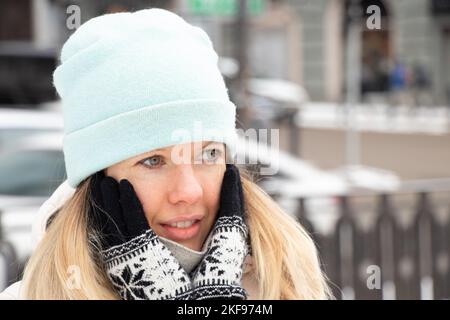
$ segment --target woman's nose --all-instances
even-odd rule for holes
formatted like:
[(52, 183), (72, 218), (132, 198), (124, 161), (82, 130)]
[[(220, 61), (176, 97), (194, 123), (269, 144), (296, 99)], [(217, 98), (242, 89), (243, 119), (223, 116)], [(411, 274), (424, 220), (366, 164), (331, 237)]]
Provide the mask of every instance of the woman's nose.
[(193, 165), (189, 164), (183, 164), (177, 165), (176, 172), (173, 180), (171, 184), (172, 186), (169, 195), (169, 201), (174, 204), (175, 204), (181, 201), (190, 204), (196, 203), (203, 195), (203, 190), (199, 182), (196, 177)]

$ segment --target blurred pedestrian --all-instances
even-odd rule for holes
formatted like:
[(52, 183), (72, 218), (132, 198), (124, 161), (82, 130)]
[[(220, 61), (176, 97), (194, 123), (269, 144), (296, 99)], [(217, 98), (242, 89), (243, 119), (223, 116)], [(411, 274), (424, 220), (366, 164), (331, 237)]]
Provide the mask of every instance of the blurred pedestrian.
[(416, 108), (418, 107), (431, 106), (432, 102), (432, 95), (430, 91), (431, 85), (431, 80), (429, 74), (426, 69), (425, 66), (420, 63), (415, 63), (412, 69), (413, 85), (413, 89), (414, 103)]
[(400, 106), (411, 106), (412, 102), (410, 96), (409, 88), (411, 84), (411, 76), (409, 71), (406, 65), (400, 59), (396, 59), (390, 73), (390, 94), (391, 108), (397, 108)]

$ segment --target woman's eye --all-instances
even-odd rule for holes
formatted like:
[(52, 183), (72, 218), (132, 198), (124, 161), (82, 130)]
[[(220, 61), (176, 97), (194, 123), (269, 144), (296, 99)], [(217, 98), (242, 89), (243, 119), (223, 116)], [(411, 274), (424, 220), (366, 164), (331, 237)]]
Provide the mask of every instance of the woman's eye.
[(213, 162), (220, 158), (222, 152), (220, 149), (216, 148), (214, 148), (210, 149), (204, 150), (204, 159), (209, 162)]
[(143, 164), (148, 167), (151, 168), (156, 167), (162, 164), (163, 160), (162, 162), (161, 156), (157, 155), (145, 159), (142, 163)]

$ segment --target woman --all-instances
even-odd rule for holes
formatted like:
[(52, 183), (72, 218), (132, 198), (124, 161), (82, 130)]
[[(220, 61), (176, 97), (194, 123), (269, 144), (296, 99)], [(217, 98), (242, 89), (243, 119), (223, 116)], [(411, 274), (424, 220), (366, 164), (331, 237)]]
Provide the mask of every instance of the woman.
[(130, 13), (109, 14), (92, 19), (81, 26), (66, 42), (61, 53), (61, 64), (54, 73), (54, 84), (62, 99), (65, 124), (64, 153), (69, 187), (61, 186), (50, 199), (58, 206), (45, 204), (40, 215), (45, 223), (45, 232), (27, 264), (22, 281), (7, 289), (3, 297), (34, 299), (323, 299), (331, 297), (324, 275), (321, 271), (314, 243), (302, 227), (288, 215), (261, 189), (233, 164), (236, 146), (235, 107), (229, 100), (226, 87), (217, 67), (217, 55), (206, 33), (171, 12), (159, 9), (149, 9)]

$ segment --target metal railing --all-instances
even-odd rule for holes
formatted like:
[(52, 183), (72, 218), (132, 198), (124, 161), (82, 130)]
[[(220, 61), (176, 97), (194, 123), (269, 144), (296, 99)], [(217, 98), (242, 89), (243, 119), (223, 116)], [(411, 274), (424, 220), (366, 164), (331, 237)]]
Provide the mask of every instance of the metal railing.
[[(311, 212), (308, 205), (309, 198), (297, 198), (298, 204), (296, 214), (297, 219), (310, 233), (317, 246), (323, 268), (329, 279), (334, 294), (337, 299), (450, 299), (450, 188), (437, 184), (430, 188), (423, 188), (423, 184), (405, 183), (399, 192), (378, 194), (371, 192), (364, 192), (348, 195), (341, 195), (334, 197), (336, 216), (330, 232), (322, 233), (314, 216), (324, 213), (319, 211)], [(278, 200), (281, 194), (271, 196)]]

